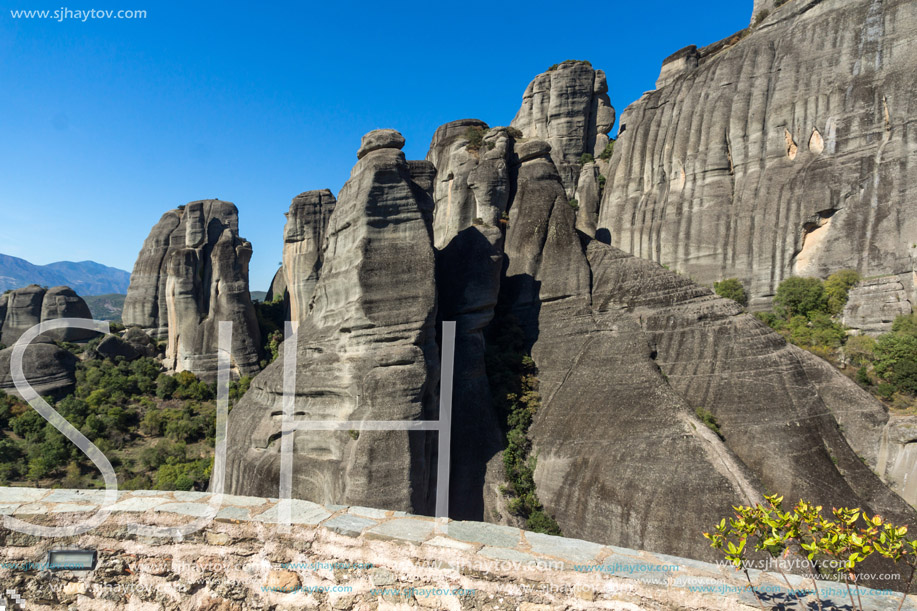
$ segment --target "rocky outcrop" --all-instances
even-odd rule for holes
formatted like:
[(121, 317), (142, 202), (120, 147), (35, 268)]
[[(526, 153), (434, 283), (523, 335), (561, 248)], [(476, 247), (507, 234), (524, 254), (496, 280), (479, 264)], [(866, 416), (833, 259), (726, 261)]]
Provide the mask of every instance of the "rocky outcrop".
[[(24, 332), (42, 322), (63, 318), (93, 318), (84, 300), (68, 287), (60, 286), (46, 289), (37, 285), (30, 285), (24, 288), (13, 290), (0, 297), (0, 343), (10, 348)], [(95, 337), (97, 333), (83, 329), (54, 329), (44, 333), (48, 338), (59, 341), (83, 341)]]
[[(438, 249), (436, 277), (442, 321), (456, 321), (456, 336), (453, 409), (453, 435), (450, 515), (459, 519), (486, 519), (496, 522), (504, 521), (506, 512), (501, 509), (498, 488), (504, 481), (501, 455), (503, 442), (493, 407), (485, 364), (485, 344), (483, 331), (492, 320), (499, 292), (503, 255), (502, 219), (508, 204), (511, 181), (508, 160), (512, 155), (512, 139), (504, 128), (489, 130), (482, 121), (467, 119), (444, 124), (435, 131), (427, 158), (436, 169), (432, 190), (434, 201), (434, 242)], [(469, 130), (486, 130), (480, 150), (470, 149)]]
[(310, 302), (321, 270), (323, 253), (322, 248), (328, 221), (334, 208), (336, 200), (329, 190), (305, 192), (294, 198), (288, 213), (284, 233), (283, 262), (283, 281), (289, 301), (289, 312), (290, 320), (301, 321), (305, 319), (309, 311)]
[(905, 291), (914, 295), (912, 248), (917, 233), (917, 204), (909, 194), (917, 183), (912, 100), (917, 92), (912, 74), (917, 51), (917, 4), (903, 0), (836, 0), (792, 0), (777, 8), (770, 0), (755, 3), (755, 12), (770, 8), (770, 16), (753, 29), (697, 51), (685, 50), (667, 61), (657, 90), (645, 94), (623, 112), (598, 221), (598, 238), (631, 253), (672, 267), (707, 285), (727, 277), (739, 277), (750, 294), (752, 308), (766, 307), (779, 282), (791, 275), (825, 276), (840, 269), (855, 268), (864, 277), (901, 273), (908, 278)]
[[(854, 502), (911, 521), (914, 512), (865, 465), (850, 446), (853, 442), (875, 466), (881, 433), (887, 418), (882, 406), (837, 371), (796, 348), (731, 302), (651, 262), (638, 259), (574, 231), (575, 216), (546, 148), (529, 141), (522, 148), (506, 238), (507, 268), (500, 299), (524, 325), (538, 371), (542, 403), (530, 432), (537, 463), (535, 475), (540, 500), (559, 523), (565, 535), (697, 557), (713, 556), (691, 536), (729, 512), (730, 505), (755, 502), (765, 490), (833, 505)], [(713, 415), (719, 430), (713, 433), (699, 420), (698, 411)], [(837, 423), (862, 428), (847, 442)], [(673, 522), (668, 518), (674, 511), (686, 519)]]
[(897, 276), (884, 276), (862, 281), (849, 291), (847, 303), (843, 312), (843, 324), (866, 334), (877, 335), (890, 331), (895, 318), (912, 313), (912, 304), (904, 282)]
[[(401, 150), (404, 139), (391, 129), (367, 133), (349, 181), (344, 186), (328, 222), (324, 244), (325, 255), (309, 315), (298, 325), (295, 406), (296, 419), (373, 420), (415, 420), (431, 418), (437, 415), (439, 358), (435, 335), (436, 295), (431, 227), (432, 202), (424, 189), (414, 182)], [(365, 431), (351, 435), (343, 432), (298, 432), (294, 437), (293, 495), (297, 498), (424, 512), (433, 511), (432, 436), (402, 431)], [(230, 414), (227, 488), (234, 493), (278, 495), (284, 361), (281, 357), (254, 379), (250, 390)]]
[(278, 298), (288, 299), (288, 295), (285, 276), (282, 265), (274, 275), (270, 286), (265, 296), (264, 301), (268, 303), (272, 302)]
[(123, 319), (126, 325), (137, 325), (157, 339), (168, 338), (165, 365), (175, 371), (187, 370), (206, 378), (215, 377), (217, 365), (218, 322), (230, 320), (233, 324), (231, 364), (234, 375), (251, 375), (259, 370), (260, 335), (249, 291), (248, 265), (252, 252), (251, 244), (239, 236), (237, 208), (232, 203), (215, 200), (201, 200), (166, 213), (150, 233), (136, 262), (124, 306)]
[(522, 105), (510, 126), (520, 130), (525, 137), (543, 140), (551, 144), (551, 154), (565, 187), (568, 198), (573, 198), (581, 168), (580, 159), (584, 153), (598, 157), (608, 144), (608, 135), (615, 121), (615, 112), (609, 101), (605, 73), (600, 70), (594, 70), (587, 61), (566, 61), (537, 76), (528, 86), (524, 93)]
[[(59, 347), (47, 336), (39, 335), (26, 347), (23, 358), (23, 372), (26, 380), (40, 396), (61, 397), (73, 391), (76, 383), (75, 374), (77, 359), (72, 353)], [(11, 359), (13, 347), (0, 350), (0, 391), (11, 395), (20, 396), (15, 386), (11, 372)]]

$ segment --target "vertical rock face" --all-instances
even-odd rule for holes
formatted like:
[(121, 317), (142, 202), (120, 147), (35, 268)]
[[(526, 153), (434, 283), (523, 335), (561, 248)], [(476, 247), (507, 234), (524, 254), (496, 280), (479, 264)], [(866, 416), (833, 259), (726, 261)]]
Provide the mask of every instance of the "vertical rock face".
[(843, 314), (843, 324), (867, 334), (876, 335), (889, 332), (896, 317), (909, 314), (912, 310), (912, 303), (904, 282), (897, 276), (884, 276), (862, 281), (850, 290)]
[[(843, 268), (855, 268), (865, 277), (890, 274), (913, 274), (912, 246), (917, 235), (917, 205), (910, 194), (917, 185), (917, 136), (912, 126), (917, 85), (912, 77), (917, 54), (917, 4), (903, 0), (793, 0), (772, 11), (769, 18), (745, 36), (738, 35), (685, 56), (681, 70), (624, 110), (599, 217), (598, 238), (641, 257), (667, 264), (707, 285), (727, 277), (740, 277), (750, 294), (752, 307), (765, 307), (780, 281), (792, 274), (824, 276)], [(771, 4), (757, 1), (756, 11)]]
[(283, 269), (284, 282), (289, 296), (290, 320), (301, 321), (305, 319), (322, 264), (322, 247), (328, 220), (334, 208), (336, 200), (329, 190), (305, 192), (294, 198), (287, 216), (287, 222), (284, 230)]
[(176, 371), (187, 370), (205, 378), (214, 377), (217, 367), (218, 322), (230, 320), (233, 324), (231, 363), (235, 375), (249, 375), (258, 371), (260, 336), (249, 291), (248, 264), (252, 253), (251, 244), (238, 236), (238, 211), (232, 203), (215, 200), (200, 200), (165, 214), (148, 237), (135, 265), (124, 306), (123, 319), (126, 325), (138, 325), (155, 337), (168, 337), (165, 365)]
[[(25, 331), (42, 322), (63, 318), (93, 318), (84, 300), (68, 287), (62, 286), (45, 289), (37, 285), (30, 285), (21, 289), (11, 291), (0, 298), (0, 343), (9, 347), (13, 345)], [(58, 329), (49, 331), (44, 334), (51, 339), (59, 341), (83, 341), (96, 336), (96, 332), (80, 329)]]
[(551, 146), (551, 155), (559, 172), (569, 198), (573, 197), (580, 172), (580, 159), (584, 152), (597, 157), (604, 149), (608, 141), (608, 135), (615, 121), (615, 113), (607, 94), (608, 89), (605, 74), (600, 70), (594, 70), (588, 62), (578, 61), (566, 61), (535, 78), (529, 85), (524, 93), (522, 105), (511, 125), (521, 131), (525, 137), (546, 140)]
[[(506, 238), (507, 268), (500, 299), (523, 321), (538, 371), (542, 403), (529, 434), (538, 463), (535, 474), (539, 498), (569, 536), (709, 558), (712, 553), (691, 539), (735, 504), (755, 502), (766, 489), (793, 498), (817, 498), (819, 503), (858, 503), (911, 521), (913, 511), (881, 482), (849, 446), (853, 442), (871, 466), (877, 463), (879, 439), (887, 418), (880, 404), (830, 366), (821, 369), (819, 359), (796, 349), (730, 301), (719, 299), (684, 277), (576, 233), (574, 214), (544, 142), (530, 141), (516, 146), (519, 165)], [(695, 413), (702, 408), (715, 416), (723, 439), (705, 427)], [(837, 421), (860, 428), (849, 443), (838, 430)], [(689, 518), (674, 524), (668, 517), (674, 510)]]
[[(327, 420), (418, 420), (437, 416), (439, 358), (435, 335), (436, 301), (433, 246), (429, 216), (433, 204), (424, 188), (416, 183), (400, 149), (405, 140), (394, 130), (379, 130), (366, 134), (350, 179), (341, 191), (326, 229), (322, 270), (314, 290), (311, 312), (299, 326), (295, 409), (296, 419)], [(432, 439), (421, 432), (365, 431), (352, 435), (345, 432), (298, 432), (294, 442), (293, 497), (323, 502), (338, 502), (421, 512), (433, 511)], [(236, 494), (278, 494), (282, 383), (284, 362), (282, 356), (253, 381), (251, 389), (230, 414), (228, 470), (229, 490)]]
[(282, 265), (275, 274), (273, 278), (270, 286), (265, 296), (265, 302), (271, 302), (278, 298), (288, 299), (287, 285)]
[[(452, 469), (450, 515), (455, 518), (501, 520), (498, 487), (503, 481), (500, 456), (503, 446), (499, 425), (495, 417), (485, 365), (484, 329), (492, 320), (499, 291), (503, 254), (503, 234), (499, 227), (508, 203), (511, 182), (507, 159), (512, 155), (512, 142), (505, 129), (488, 130), (484, 122), (468, 119), (445, 124), (435, 131), (427, 158), (436, 171), (432, 187), (434, 202), (434, 241), (438, 249), (436, 278), (440, 301), (440, 319), (457, 323), (454, 379)], [(479, 150), (469, 150), (469, 129), (487, 130)]]

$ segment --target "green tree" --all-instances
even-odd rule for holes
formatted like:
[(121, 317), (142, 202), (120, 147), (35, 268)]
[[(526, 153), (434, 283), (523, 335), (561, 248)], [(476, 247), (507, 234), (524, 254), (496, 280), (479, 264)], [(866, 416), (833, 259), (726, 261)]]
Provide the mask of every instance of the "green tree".
[(848, 300), (849, 290), (859, 282), (860, 276), (856, 270), (850, 269), (844, 269), (830, 275), (824, 284), (824, 290), (827, 301), (828, 312), (832, 315), (839, 315), (843, 310)]
[(714, 284), (714, 291), (721, 297), (734, 300), (742, 306), (747, 306), (747, 296), (743, 284), (736, 278), (728, 278)]
[(823, 282), (817, 278), (791, 277), (780, 283), (774, 298), (775, 312), (780, 316), (787, 319), (797, 315), (805, 316), (814, 311), (826, 311), (827, 303)]

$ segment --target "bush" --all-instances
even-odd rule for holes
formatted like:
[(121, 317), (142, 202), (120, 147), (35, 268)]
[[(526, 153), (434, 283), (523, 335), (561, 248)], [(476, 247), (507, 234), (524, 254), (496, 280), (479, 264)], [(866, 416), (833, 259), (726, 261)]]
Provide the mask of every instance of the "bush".
[(856, 335), (848, 338), (844, 347), (844, 353), (848, 361), (852, 364), (862, 366), (868, 364), (873, 360), (876, 346), (876, 340), (872, 337), (868, 335)]
[(704, 408), (699, 407), (694, 411), (703, 424), (716, 434), (721, 440), (724, 438), (721, 432), (717, 421), (713, 413)]
[(468, 142), (465, 149), (470, 152), (478, 152), (483, 145), (486, 131), (482, 126), (469, 126), (466, 130), (464, 135)]
[(172, 398), (174, 392), (178, 389), (179, 385), (178, 381), (172, 376), (163, 373), (159, 375), (156, 381), (156, 395), (161, 399), (167, 400)]
[(736, 278), (730, 278), (714, 283), (714, 291), (721, 297), (734, 300), (744, 307), (747, 305), (747, 297), (743, 284)]
[(777, 315), (787, 319), (797, 315), (806, 316), (811, 312), (827, 310), (827, 302), (823, 282), (817, 278), (791, 277), (780, 283), (774, 298), (775, 311)]
[(572, 207), (574, 211), (577, 211), (579, 207), (578, 200), (574, 198), (568, 200), (568, 204)]
[(841, 314), (848, 300), (849, 290), (859, 282), (860, 278), (859, 273), (851, 269), (845, 269), (830, 275), (824, 284), (824, 290), (827, 301), (828, 312), (833, 315), (837, 315)]
[(506, 129), (507, 134), (512, 138), (516, 140), (523, 138), (524, 136), (523, 132), (517, 128), (511, 126)]
[(580, 158), (579, 163), (581, 166), (590, 163), (594, 162), (594, 156), (588, 153), (583, 153)]

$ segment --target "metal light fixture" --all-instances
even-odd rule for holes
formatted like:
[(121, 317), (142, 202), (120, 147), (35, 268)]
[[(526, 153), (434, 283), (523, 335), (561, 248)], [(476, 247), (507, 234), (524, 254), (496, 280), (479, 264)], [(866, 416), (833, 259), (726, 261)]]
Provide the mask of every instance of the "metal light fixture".
[(72, 549), (70, 550), (50, 550), (47, 555), (46, 563), (49, 570), (81, 570), (85, 571), (94, 570), (97, 563), (97, 550), (84, 550)]

